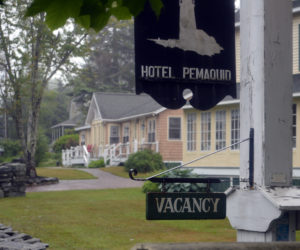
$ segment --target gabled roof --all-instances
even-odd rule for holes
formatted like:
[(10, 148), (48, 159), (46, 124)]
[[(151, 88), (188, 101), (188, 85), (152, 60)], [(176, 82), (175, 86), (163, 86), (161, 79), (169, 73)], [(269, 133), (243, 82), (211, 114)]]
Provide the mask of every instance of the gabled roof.
[(157, 103), (148, 95), (144, 94), (139, 95), (128, 93), (108, 93), (98, 92), (94, 93), (94, 97), (97, 103), (102, 120), (120, 120), (132, 117), (146, 115), (144, 114), (149, 114), (154, 113), (162, 109), (165, 110), (162, 106)]

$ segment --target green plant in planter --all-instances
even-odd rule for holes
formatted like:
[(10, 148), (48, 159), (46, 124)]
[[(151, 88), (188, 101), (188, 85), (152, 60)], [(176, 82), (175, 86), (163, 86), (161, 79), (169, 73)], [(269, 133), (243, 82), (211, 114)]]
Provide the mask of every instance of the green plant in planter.
[[(159, 187), (161, 191), (170, 192), (206, 192), (206, 189), (207, 185), (202, 183), (165, 183), (164, 185), (160, 183)], [(196, 174), (192, 173), (192, 169), (185, 169), (181, 170), (175, 170), (168, 173), (163, 176), (163, 177), (174, 178), (198, 178), (200, 177)]]

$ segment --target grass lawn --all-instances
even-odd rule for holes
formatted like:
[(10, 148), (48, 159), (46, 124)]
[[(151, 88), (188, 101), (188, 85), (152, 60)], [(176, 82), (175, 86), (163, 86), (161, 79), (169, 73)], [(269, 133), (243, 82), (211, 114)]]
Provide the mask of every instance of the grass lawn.
[(89, 179), (97, 179), (96, 177), (86, 172), (79, 170), (73, 169), (53, 168), (48, 168), (42, 167), (44, 168), (36, 168), (38, 177), (39, 176), (54, 177), (60, 178), (58, 179), (63, 180), (70, 180)]
[[(100, 169), (111, 174), (116, 175), (122, 177), (129, 178), (129, 174), (128, 173), (123, 166), (116, 166), (111, 167), (102, 168)], [(167, 169), (162, 169), (157, 171), (148, 173), (138, 173), (137, 178), (144, 178), (149, 177), (155, 174), (157, 174), (166, 170)]]
[(236, 237), (236, 233), (231, 227), (228, 220), (174, 221), (147, 221), (145, 218), (145, 196), (140, 189), (134, 188), (132, 189), (100, 190), (70, 191), (56, 192), (27, 193), (27, 197), (15, 198), (6, 198), (0, 200), (1, 211), (0, 216), (0, 222), (8, 226), (12, 226), (14, 230), (26, 233), (39, 238), (44, 242), (50, 244), (50, 249), (105, 249), (112, 250), (129, 249), (137, 243), (146, 242), (189, 242), (212, 241), (222, 242), (229, 241), (235, 241)]

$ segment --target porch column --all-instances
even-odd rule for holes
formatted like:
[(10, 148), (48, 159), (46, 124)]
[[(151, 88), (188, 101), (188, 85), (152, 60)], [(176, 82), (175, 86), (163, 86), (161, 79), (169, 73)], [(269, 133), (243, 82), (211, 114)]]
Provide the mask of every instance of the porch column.
[[(244, 211), (237, 211), (236, 221), (237, 241), (278, 241), (277, 231), (281, 222), (277, 219), (284, 214), (274, 207), (260, 192), (260, 188), (271, 187), (289, 187), (292, 182), (292, 1), (280, 0), (241, 0), (241, 32), (240, 36), (241, 44), (241, 93), (240, 97), (241, 103), (241, 138), (249, 137), (250, 128), (254, 128), (254, 189), (249, 189), (249, 145), (245, 143), (241, 145), (241, 164), (240, 169), (241, 189), (235, 196), (235, 206), (229, 206), (234, 209), (244, 209)], [(282, 218), (286, 218), (285, 222), (289, 225), (290, 236), (288, 240), (293, 240), (295, 227), (289, 222), (293, 215), (287, 212)], [(232, 219), (235, 211), (229, 211)], [(232, 202), (229, 197), (228, 202)], [(273, 220), (273, 224), (268, 224)]]

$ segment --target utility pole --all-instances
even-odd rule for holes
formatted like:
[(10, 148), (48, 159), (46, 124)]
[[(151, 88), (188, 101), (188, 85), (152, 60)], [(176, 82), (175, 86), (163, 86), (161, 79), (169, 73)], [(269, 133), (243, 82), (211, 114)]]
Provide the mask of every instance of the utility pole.
[(227, 198), (227, 215), (233, 227), (237, 229), (237, 240), (247, 242), (291, 241), (295, 240), (296, 220), (297, 213), (300, 209), (300, 194), (299, 190), (291, 187), (292, 183), (292, 1), (280, 0), (241, 0), (240, 38), (241, 42), (241, 92), (240, 96), (241, 104), (241, 138), (248, 138), (250, 129), (254, 128), (254, 187), (249, 187), (249, 145), (241, 144), (240, 189), (232, 192)]

